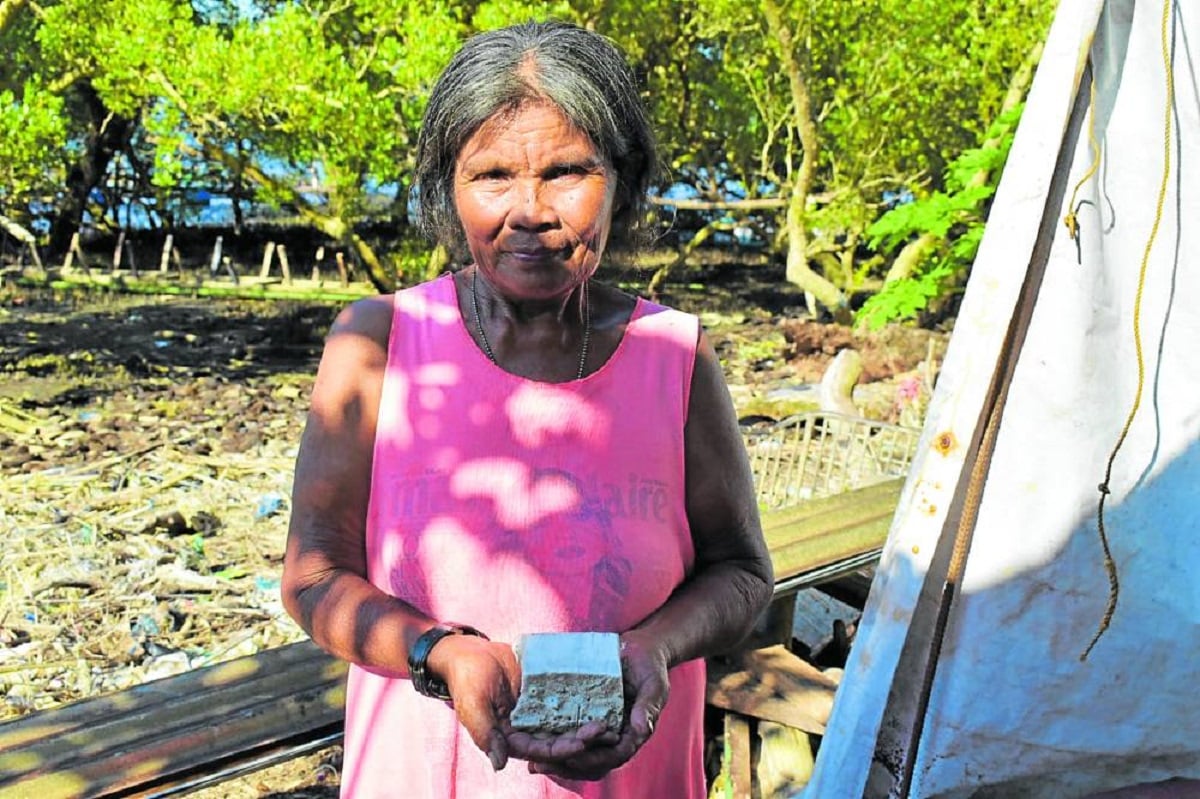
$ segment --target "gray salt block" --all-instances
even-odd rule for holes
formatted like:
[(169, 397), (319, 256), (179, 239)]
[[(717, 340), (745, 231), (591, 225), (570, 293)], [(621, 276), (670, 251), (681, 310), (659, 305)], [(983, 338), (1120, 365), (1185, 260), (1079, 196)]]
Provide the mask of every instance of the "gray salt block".
[(517, 644), (516, 651), (522, 670), (521, 692), (509, 719), (513, 727), (520, 730), (556, 734), (571, 731), (593, 721), (603, 722), (611, 731), (619, 731), (623, 722), (624, 699), (618, 635), (613, 633), (541, 633), (525, 635)]

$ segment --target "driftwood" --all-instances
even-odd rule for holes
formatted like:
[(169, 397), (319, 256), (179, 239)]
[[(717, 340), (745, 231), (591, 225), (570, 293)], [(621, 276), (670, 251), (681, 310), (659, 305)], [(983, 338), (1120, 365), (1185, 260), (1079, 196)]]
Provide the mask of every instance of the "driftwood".
[(31, 245), (36, 244), (36, 238), (33, 233), (23, 226), (3, 215), (0, 215), (0, 230), (2, 230), (23, 244)]
[(43, 266), (37, 246), (36, 236), (23, 226), (5, 216), (0, 213), (0, 229), (27, 247), (31, 253), (36, 266), (40, 270)]
[(174, 236), (168, 233), (164, 239), (164, 243), (160, 253), (159, 266), (159, 272), (164, 274), (169, 271), (170, 261), (170, 253), (173, 246)]
[(223, 246), (223, 236), (218, 235), (215, 240), (209, 266), (209, 275), (216, 275), (219, 269), (221, 263)]
[(292, 279), (289, 262), (285, 245), (281, 244), (277, 248), (277, 254), (279, 259), (285, 285), (292, 285)]
[(114, 272), (120, 271), (122, 266), (125, 249), (126, 235), (126, 231), (122, 230), (118, 232), (117, 241), (114, 250), (111, 265)]
[(795, 655), (782, 645), (767, 648), (741, 652), (729, 659), (710, 659), (706, 695), (709, 705), (759, 719), (776, 722), (807, 732), (822, 734), (832, 708), (837, 682)]
[(0, 725), (0, 795), (49, 799), (140, 795), (195, 781), (198, 776), (240, 770), (241, 765), (269, 758), (271, 752), (292, 746), (297, 740), (322, 740), (340, 731), (343, 712), (345, 667), (306, 642), (148, 683), (125, 691), (79, 702)]
[(260, 278), (265, 280), (269, 277), (276, 246), (275, 242), (272, 241), (267, 243), (264, 249), (264, 253), (260, 270)]
[(87, 260), (80, 243), (80, 237), (78, 232), (72, 234), (69, 246), (61, 268), (63, 274), (67, 274), (71, 272), (73, 268), (75, 259), (78, 259), (80, 267), (87, 273), (89, 266)]
[(822, 376), (817, 391), (820, 411), (840, 413), (852, 417), (861, 415), (853, 400), (853, 390), (863, 372), (862, 357), (858, 352), (852, 349), (844, 349), (839, 351)]

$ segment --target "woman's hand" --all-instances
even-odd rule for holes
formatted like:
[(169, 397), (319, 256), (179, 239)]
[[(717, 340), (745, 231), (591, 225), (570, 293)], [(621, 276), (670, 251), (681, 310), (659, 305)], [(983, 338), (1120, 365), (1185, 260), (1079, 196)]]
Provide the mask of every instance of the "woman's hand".
[(510, 755), (505, 733), (508, 728), (507, 721), (520, 687), (520, 669), (512, 648), (507, 644), (469, 635), (452, 635), (441, 639), (431, 650), (428, 661), (429, 670), (444, 681), (451, 696), (458, 720), (478, 747), (487, 754), (495, 771), (504, 768)]
[(574, 780), (598, 780), (630, 760), (648, 740), (667, 700), (669, 688), (666, 654), (635, 631), (621, 635), (621, 660), (628, 712), (620, 733), (612, 733), (597, 723), (588, 724), (576, 731), (553, 737), (541, 737), (527, 733), (511, 732), (508, 736), (509, 752), (515, 757), (528, 760), (530, 772)]

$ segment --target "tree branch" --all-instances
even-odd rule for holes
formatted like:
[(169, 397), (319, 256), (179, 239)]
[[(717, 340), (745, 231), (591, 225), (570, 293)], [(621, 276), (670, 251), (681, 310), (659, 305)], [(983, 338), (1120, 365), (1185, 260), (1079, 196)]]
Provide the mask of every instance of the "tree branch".
[(3, 0), (0, 3), (0, 34), (3, 34), (10, 25), (14, 23), (18, 15), (27, 4), (28, 6), (28, 0)]

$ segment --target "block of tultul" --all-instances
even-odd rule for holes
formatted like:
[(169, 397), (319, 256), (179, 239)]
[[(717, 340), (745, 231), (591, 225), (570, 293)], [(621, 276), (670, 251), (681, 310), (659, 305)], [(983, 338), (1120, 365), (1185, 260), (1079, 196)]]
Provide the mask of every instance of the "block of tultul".
[(521, 730), (557, 734), (576, 729), (591, 721), (602, 721), (610, 730), (618, 731), (622, 725), (624, 702), (618, 635), (614, 633), (537, 633), (523, 636), (517, 643), (516, 652), (522, 669), (522, 683), (519, 697), (509, 719), (513, 727)]

